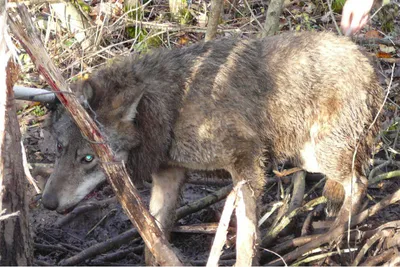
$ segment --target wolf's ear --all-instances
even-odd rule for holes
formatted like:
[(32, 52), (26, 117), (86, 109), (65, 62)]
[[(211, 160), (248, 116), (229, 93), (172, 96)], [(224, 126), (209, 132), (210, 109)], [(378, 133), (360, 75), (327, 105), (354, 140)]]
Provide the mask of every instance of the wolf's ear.
[(91, 106), (95, 97), (95, 91), (93, 85), (88, 81), (81, 81), (77, 83), (76, 84), (76, 94), (77, 92), (79, 102), (86, 108), (90, 105)]
[(91, 84), (87, 81), (85, 83), (84, 81), (83, 88), (83, 93), (82, 91), (84, 98), (85, 96), (86, 101), (90, 102), (89, 103), (93, 100), (94, 96), (94, 90)]
[(131, 104), (125, 113), (125, 114), (122, 119), (124, 121), (133, 121), (135, 118), (137, 114), (137, 108), (143, 96), (143, 92), (141, 92), (135, 99), (133, 103), (131, 103)]

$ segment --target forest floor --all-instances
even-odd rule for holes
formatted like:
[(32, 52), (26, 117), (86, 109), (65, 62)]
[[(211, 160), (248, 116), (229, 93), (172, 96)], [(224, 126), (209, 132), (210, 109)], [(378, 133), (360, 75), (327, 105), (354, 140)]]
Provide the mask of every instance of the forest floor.
[[(206, 15), (210, 8), (209, 2), (201, 0), (192, 1), (178, 19), (172, 19), (167, 1), (149, 1), (138, 8), (139, 12), (124, 13), (122, 0), (93, 1), (79, 2), (77, 11), (85, 15), (96, 38), (88, 47), (83, 47), (63, 23), (55, 5), (47, 3), (31, 5), (30, 9), (42, 34), (48, 50), (65, 77), (72, 81), (86, 76), (114, 56), (147, 51), (159, 47), (169, 48), (186, 46), (204, 39)], [(30, 220), (35, 249), (35, 264), (42, 265), (72, 264), (77, 265), (144, 265), (143, 242), (139, 236), (133, 234), (127, 239), (124, 233), (132, 228), (132, 224), (114, 199), (110, 186), (106, 185), (86, 198), (86, 210), (73, 217), (69, 214), (60, 214), (44, 209), (40, 202), (40, 195), (30, 186)], [(383, 112), (385, 121), (376, 148), (376, 154), (371, 165), (375, 177), (379, 175), (391, 177), (371, 184), (368, 189), (369, 208), (400, 188), (399, 174), (392, 173), (400, 168), (398, 137), (400, 117), (399, 111), (400, 97), (399, 85), (400, 79), (400, 42), (399, 3), (394, 3), (379, 10), (369, 22), (365, 28), (355, 35), (354, 40), (376, 59), (381, 86), (390, 91)], [(350, 242), (338, 247), (326, 245), (298, 259), (298, 265), (352, 265), (361, 248), (373, 237), (361, 263), (374, 265), (399, 262), (399, 223), (395, 226), (389, 223), (400, 221), (400, 204), (387, 207), (363, 222), (350, 233), (360, 233), (360, 237), (352, 237)], [(33, 177), (37, 180), (39, 187), (43, 187), (52, 169), (55, 157), (55, 144), (44, 125), (48, 112), (45, 106), (35, 103), (17, 101), (23, 141)], [(201, 225), (203, 230), (192, 228), (190, 233), (177, 227), (172, 238), (172, 244), (188, 263), (194, 265), (205, 265), (212, 244), (214, 229), (220, 218), (223, 206), (223, 200), (192, 213), (178, 220), (177, 226), (183, 225), (188, 226)], [(324, 1), (296, 1), (286, 2), (280, 25), (281, 31), (293, 31), (308, 30), (337, 32), (336, 23), (340, 22), (340, 1), (335, 1), (332, 11)], [(219, 36), (238, 36), (246, 38), (261, 31), (265, 18), (266, 3), (260, 0), (224, 0), (224, 10), (219, 28)], [(270, 172), (265, 175), (276, 182), (267, 184), (261, 209), (262, 215), (274, 207), (281, 207), (261, 226), (261, 237), (282, 219), (283, 210), (290, 198), (295, 173), (281, 178)], [(191, 173), (190, 182), (185, 185), (182, 195), (181, 206), (217, 192), (229, 184), (229, 178), (216, 183), (216, 173)], [(307, 210), (298, 214), (286, 230), (282, 231), (271, 248), (300, 236), (303, 228), (311, 228), (310, 233), (321, 233), (321, 223), (324, 219), (323, 209), (317, 208), (313, 211)], [(44, 88), (49, 87), (36, 71), (28, 56), (22, 50), (20, 58), (24, 65), (20, 84), (31, 87)], [(307, 175), (303, 204), (322, 195), (323, 184), (319, 181), (324, 177), (316, 175)], [(231, 230), (220, 265), (230, 265), (234, 264), (234, 230)], [(146, 205), (149, 201), (150, 185), (146, 184), (139, 189)], [(275, 258), (263, 251), (264, 263)], [(284, 165), (274, 166), (280, 171), (287, 169)], [(309, 227), (305, 227), (308, 218), (313, 218)], [(289, 246), (286, 252), (295, 249)]]

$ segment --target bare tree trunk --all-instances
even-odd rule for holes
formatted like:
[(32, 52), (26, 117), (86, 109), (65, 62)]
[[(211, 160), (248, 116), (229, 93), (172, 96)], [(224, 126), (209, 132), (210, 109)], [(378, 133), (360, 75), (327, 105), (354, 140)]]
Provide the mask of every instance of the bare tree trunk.
[(208, 41), (214, 39), (216, 35), (219, 22), (220, 15), (223, 9), (223, 0), (212, 0), (211, 3), (211, 8), (210, 15), (208, 21), (207, 29), (205, 39), (205, 41)]
[(268, 7), (265, 24), (264, 25), (264, 31), (261, 36), (270, 36), (275, 34), (279, 29), (279, 19), (282, 13), (283, 8), (284, 0), (271, 0)]
[[(0, 73), (0, 93), (1, 97), (0, 110), (0, 192), (0, 265), (32, 265), (33, 253), (31, 242), (27, 212), (28, 208), (25, 198), (26, 197), (25, 190), (27, 186), (23, 167), (20, 141), (21, 137), (13, 97), (13, 85), (18, 78), (18, 66), (9, 61), (9, 53), (5, 39), (6, 35), (6, 11), (5, 0), (0, 0), (0, 58), (2, 58)], [(1, 213), (7, 213), (2, 218)], [(10, 217), (6, 215), (15, 215)]]
[[(4, 147), (5, 117), (6, 102), (7, 96), (6, 89), (6, 66), (8, 59), (5, 54), (8, 52), (7, 45), (5, 39), (6, 29), (6, 4), (5, 0), (0, 0), (0, 58), (3, 58), (0, 61), (0, 201), (2, 198), (3, 188), (2, 186), (3, 182), (3, 162), (2, 158), (3, 154), (2, 152)], [(1, 200), (0, 203), (0, 216), (3, 210)]]

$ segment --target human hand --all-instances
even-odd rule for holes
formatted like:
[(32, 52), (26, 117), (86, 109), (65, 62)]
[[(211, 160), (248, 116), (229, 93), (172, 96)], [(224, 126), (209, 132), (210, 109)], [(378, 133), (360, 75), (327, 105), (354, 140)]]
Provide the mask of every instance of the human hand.
[(373, 5), (374, 0), (347, 0), (343, 8), (341, 22), (341, 26), (343, 33), (347, 36), (351, 35), (361, 29), (366, 23), (368, 19), (370, 11)]

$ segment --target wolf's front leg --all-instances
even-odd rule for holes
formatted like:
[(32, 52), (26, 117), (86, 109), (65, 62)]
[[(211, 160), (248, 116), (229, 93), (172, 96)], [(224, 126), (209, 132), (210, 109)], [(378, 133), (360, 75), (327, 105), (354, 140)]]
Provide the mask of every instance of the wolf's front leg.
[(232, 176), (234, 184), (236, 184), (241, 181), (247, 182), (242, 187), (239, 197), (240, 202), (238, 203), (236, 208), (237, 226), (236, 249), (236, 262), (235, 266), (245, 266), (258, 265), (259, 258), (258, 251), (259, 236), (258, 225), (258, 213), (257, 204), (265, 183), (264, 172), (260, 159), (262, 155), (261, 153), (256, 156), (250, 152), (237, 158), (239, 159), (230, 172)]
[[(180, 193), (181, 187), (185, 179), (185, 169), (181, 168), (168, 168), (160, 170), (158, 173), (152, 175), (152, 184), (153, 182), (150, 204), (150, 212), (155, 218), (158, 225), (168, 239), (170, 238), (170, 232), (175, 222), (175, 212)], [(145, 259), (146, 265), (157, 265), (153, 256), (147, 248), (145, 250)]]

